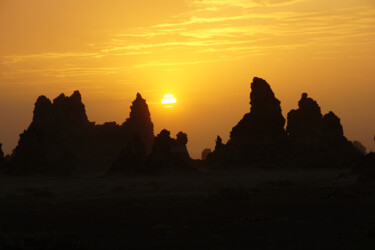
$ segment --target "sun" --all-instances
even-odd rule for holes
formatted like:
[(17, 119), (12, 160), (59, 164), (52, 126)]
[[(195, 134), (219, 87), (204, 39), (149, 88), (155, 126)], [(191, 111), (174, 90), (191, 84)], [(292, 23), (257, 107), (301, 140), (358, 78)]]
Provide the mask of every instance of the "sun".
[(164, 106), (167, 107), (173, 107), (174, 103), (175, 105), (177, 101), (175, 96), (172, 94), (167, 94), (165, 95), (164, 95), (161, 101)]

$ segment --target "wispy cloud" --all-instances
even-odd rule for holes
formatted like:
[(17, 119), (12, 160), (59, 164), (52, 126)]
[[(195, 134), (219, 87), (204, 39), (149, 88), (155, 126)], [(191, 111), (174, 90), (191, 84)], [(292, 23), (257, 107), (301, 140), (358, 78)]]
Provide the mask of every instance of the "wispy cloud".
[[(288, 51), (302, 47), (317, 48), (322, 49), (321, 53), (329, 55), (331, 50), (337, 51), (344, 50), (350, 46), (375, 45), (375, 7), (362, 0), (357, 3), (342, 5), (333, 5), (329, 8), (312, 8), (306, 7), (312, 0), (195, 0), (188, 1), (191, 7), (189, 11), (170, 18), (164, 22), (144, 27), (135, 27), (119, 31), (114, 31), (100, 42), (94, 41), (87, 44), (87, 52), (82, 53), (74, 52), (59, 52), (39, 53), (24, 55), (0, 55), (0, 64), (4, 67), (11, 67), (18, 63), (23, 71), (38, 72), (25, 62), (42, 61), (56, 63), (43, 69), (38, 73), (58, 77), (100, 74), (112, 74), (120, 70), (131, 70), (152, 67), (165, 67), (165, 70), (176, 70), (175, 66), (190, 65), (242, 58), (249, 56), (265, 55), (276, 51)], [(98, 65), (90, 67), (84, 65), (89, 61), (95, 59)], [(326, 4), (323, 0), (315, 0), (317, 6)], [(68, 62), (74, 66), (65, 66), (62, 62)], [(60, 65), (64, 69), (57, 69)], [(307, 2), (304, 8), (303, 2)]]

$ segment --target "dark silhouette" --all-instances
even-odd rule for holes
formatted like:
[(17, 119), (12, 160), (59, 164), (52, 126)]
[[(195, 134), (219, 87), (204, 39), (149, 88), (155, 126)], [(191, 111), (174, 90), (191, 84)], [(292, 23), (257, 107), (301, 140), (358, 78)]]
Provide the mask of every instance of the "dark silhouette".
[(201, 160), (206, 160), (208, 156), (208, 155), (212, 153), (212, 150), (209, 148), (205, 148), (202, 152), (201, 156)]
[(320, 108), (316, 101), (311, 98), (305, 93), (303, 93), (301, 99), (298, 103), (299, 108), (296, 110), (291, 110), (288, 114), (288, 122), (286, 130), (288, 134), (292, 151), (290, 152), (292, 163), (302, 166), (323, 167), (344, 167), (353, 164), (360, 159), (360, 152), (345, 138), (342, 126), (338, 117), (332, 111), (323, 116)]
[[(176, 135), (176, 139), (170, 137), (170, 132), (164, 129), (154, 138), (154, 127), (146, 100), (138, 93), (130, 108), (129, 118), (121, 125), (111, 122), (98, 125), (89, 121), (79, 92), (75, 91), (70, 97), (62, 94), (52, 101), (41, 95), (35, 103), (34, 116), (29, 128), (22, 133), (17, 147), (12, 155), (9, 172), (22, 174), (41, 173), (76, 174), (97, 174), (133, 171), (145, 168), (157, 169), (161, 167), (174, 168), (188, 167), (192, 162), (186, 146), (188, 141), (187, 135), (181, 131)], [(361, 152), (349, 141), (345, 138), (340, 120), (332, 111), (323, 116), (317, 102), (303, 93), (297, 109), (288, 112), (288, 122), (286, 127), (279, 100), (275, 96), (270, 86), (265, 80), (255, 77), (251, 83), (250, 110), (231, 131), (229, 140), (225, 145), (219, 135), (217, 138), (214, 152), (202, 154), (202, 159), (206, 159), (209, 166), (221, 166), (230, 167), (234, 165), (271, 166), (277, 165), (281, 166), (342, 167), (357, 164), (361, 158)]]
[(129, 118), (124, 122), (122, 126), (132, 134), (138, 135), (145, 146), (147, 155), (151, 152), (153, 144), (154, 136), (154, 126), (151, 120), (151, 115), (147, 104), (145, 98), (144, 100), (138, 92), (136, 98), (132, 104)]
[(223, 150), (224, 146), (223, 141), (222, 143), (222, 138), (219, 136), (217, 136), (217, 138), (215, 142), (215, 151), (218, 151)]
[(2, 145), (0, 142), (0, 168), (2, 168), (3, 167), (5, 163), (5, 159), (4, 154), (2, 150)]
[(189, 167), (190, 160), (191, 160), (186, 146), (188, 141), (186, 133), (180, 132), (177, 134), (176, 139), (170, 137), (170, 132), (164, 128), (155, 138), (152, 152), (148, 160), (150, 167), (157, 168), (166, 168), (181, 169)]
[(250, 103), (251, 107), (250, 112), (246, 114), (243, 118), (232, 130), (230, 134), (230, 139), (226, 145), (221, 145), (220, 140), (217, 144), (219, 150), (215, 150), (209, 160), (212, 162), (229, 162), (249, 165), (259, 162), (268, 161), (272, 162), (279, 158), (280, 151), (286, 139), (286, 133), (284, 129), (285, 120), (281, 111), (280, 102), (275, 96), (269, 84), (263, 79), (255, 77), (251, 85)]
[(83, 174), (87, 173), (91, 174), (96, 173), (105, 173), (119, 156), (121, 152), (135, 135), (139, 136), (141, 140), (147, 147), (151, 147), (153, 142), (153, 126), (147, 104), (138, 92), (136, 99), (131, 107), (130, 117), (120, 126), (114, 122), (106, 123), (102, 125), (96, 125), (88, 120), (86, 113), (84, 104), (82, 102), (80, 93), (76, 90), (72, 96), (68, 97), (62, 94), (52, 101), (44, 96), (39, 97), (35, 105), (33, 120), (28, 129), (21, 134), (19, 142), (14, 152), (10, 172), (22, 174), (28, 173)]
[(316, 101), (311, 98), (309, 98), (307, 94), (303, 92), (301, 99), (298, 103), (298, 110), (291, 110), (288, 114), (288, 122), (286, 127), (286, 131), (291, 139), (298, 143), (308, 145), (313, 144), (312, 140), (317, 137), (321, 130), (322, 122), (322, 117), (321, 110), (319, 106)]
[(344, 136), (343, 129), (339, 119), (332, 111), (323, 116), (317, 102), (304, 93), (298, 103), (298, 109), (288, 112), (288, 123), (284, 131), (285, 120), (281, 112), (280, 102), (275, 96), (270, 86), (265, 80), (255, 77), (251, 85), (250, 103), (251, 107), (250, 113), (246, 114), (242, 120), (232, 129), (228, 143), (224, 145), (220, 137), (217, 137), (215, 151), (208, 158), (208, 165), (214, 166), (221, 165), (231, 165), (236, 164), (243, 165), (270, 166), (277, 165), (281, 166), (342, 167), (355, 164), (360, 158), (360, 152)]

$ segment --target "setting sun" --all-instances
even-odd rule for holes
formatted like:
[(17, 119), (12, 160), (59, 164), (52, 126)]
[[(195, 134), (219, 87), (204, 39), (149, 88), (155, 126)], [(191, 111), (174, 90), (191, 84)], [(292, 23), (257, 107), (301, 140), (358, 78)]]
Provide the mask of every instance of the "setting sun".
[(161, 100), (162, 104), (167, 105), (166, 107), (170, 107), (177, 102), (176, 97), (172, 94), (166, 94), (165, 96), (164, 94), (162, 101)]

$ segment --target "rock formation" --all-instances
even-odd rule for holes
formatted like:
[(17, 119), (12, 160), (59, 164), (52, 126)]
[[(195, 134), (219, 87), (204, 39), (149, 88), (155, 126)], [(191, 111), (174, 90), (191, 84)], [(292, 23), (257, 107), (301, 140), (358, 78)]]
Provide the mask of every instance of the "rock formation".
[(341, 166), (349, 164), (359, 158), (359, 153), (349, 141), (345, 138), (342, 125), (339, 119), (332, 111), (323, 116), (319, 106), (316, 101), (311, 98), (304, 92), (298, 104), (298, 109), (292, 110), (288, 113), (288, 119), (287, 130), (291, 145), (291, 150), (289, 153), (293, 161), (297, 161), (299, 165), (307, 165), (316, 167), (321, 166)]
[(173, 168), (175, 169), (188, 167), (190, 159), (190, 157), (186, 146), (188, 141), (186, 133), (179, 132), (176, 139), (170, 137), (170, 131), (163, 129), (155, 138), (153, 147), (152, 152), (149, 158), (149, 163), (151, 167), (162, 168)]
[(298, 103), (299, 108), (296, 110), (292, 110), (289, 112), (287, 117), (288, 119), (286, 130), (290, 138), (303, 141), (303, 143), (309, 144), (320, 132), (322, 124), (322, 117), (321, 110), (319, 106), (316, 101), (311, 98), (309, 98), (307, 94), (303, 92), (301, 99)]
[(148, 154), (151, 152), (154, 140), (154, 126), (151, 120), (150, 112), (148, 106), (146, 102), (138, 92), (136, 98), (132, 104), (129, 118), (123, 123), (123, 127), (132, 134), (139, 135), (141, 140), (144, 144), (146, 148), (146, 153)]
[(153, 138), (153, 125), (151, 121), (150, 114), (145, 100), (138, 94), (132, 106), (129, 118), (121, 127), (114, 122), (106, 123), (102, 125), (96, 125), (88, 120), (86, 113), (84, 104), (82, 102), (80, 93), (76, 90), (70, 97), (62, 94), (56, 98), (52, 102), (44, 96), (40, 96), (37, 100), (35, 106), (33, 119), (28, 129), (23, 132), (20, 136), (19, 144), (14, 151), (11, 172), (18, 173), (53, 173), (64, 174), (79, 173), (83, 174), (88, 173), (105, 173), (121, 154), (119, 153), (125, 150), (125, 146), (131, 144), (127, 143), (135, 136), (138, 135), (142, 141), (147, 143), (148, 147), (152, 146)]
[[(278, 158), (278, 153), (275, 151), (280, 151), (280, 147), (281, 147), (286, 138), (286, 133), (284, 129), (285, 120), (281, 111), (280, 102), (275, 96), (269, 84), (263, 79), (255, 77), (251, 85), (250, 103), (251, 107), (250, 112), (246, 114), (243, 118), (232, 130), (230, 134), (230, 139), (226, 145), (221, 148), (223, 148), (219, 158), (230, 159), (236, 161), (249, 163), (251, 164), (258, 161), (269, 160), (273, 160), (273, 158)], [(213, 155), (218, 155), (215, 151)]]
[(285, 132), (284, 128), (285, 120), (282, 114), (279, 100), (275, 96), (269, 84), (263, 79), (255, 77), (251, 85), (250, 103), (251, 107), (250, 113), (246, 114), (242, 120), (233, 128), (230, 134), (230, 140), (232, 144), (238, 143), (253, 146), (266, 146), (272, 143), (285, 139)]

